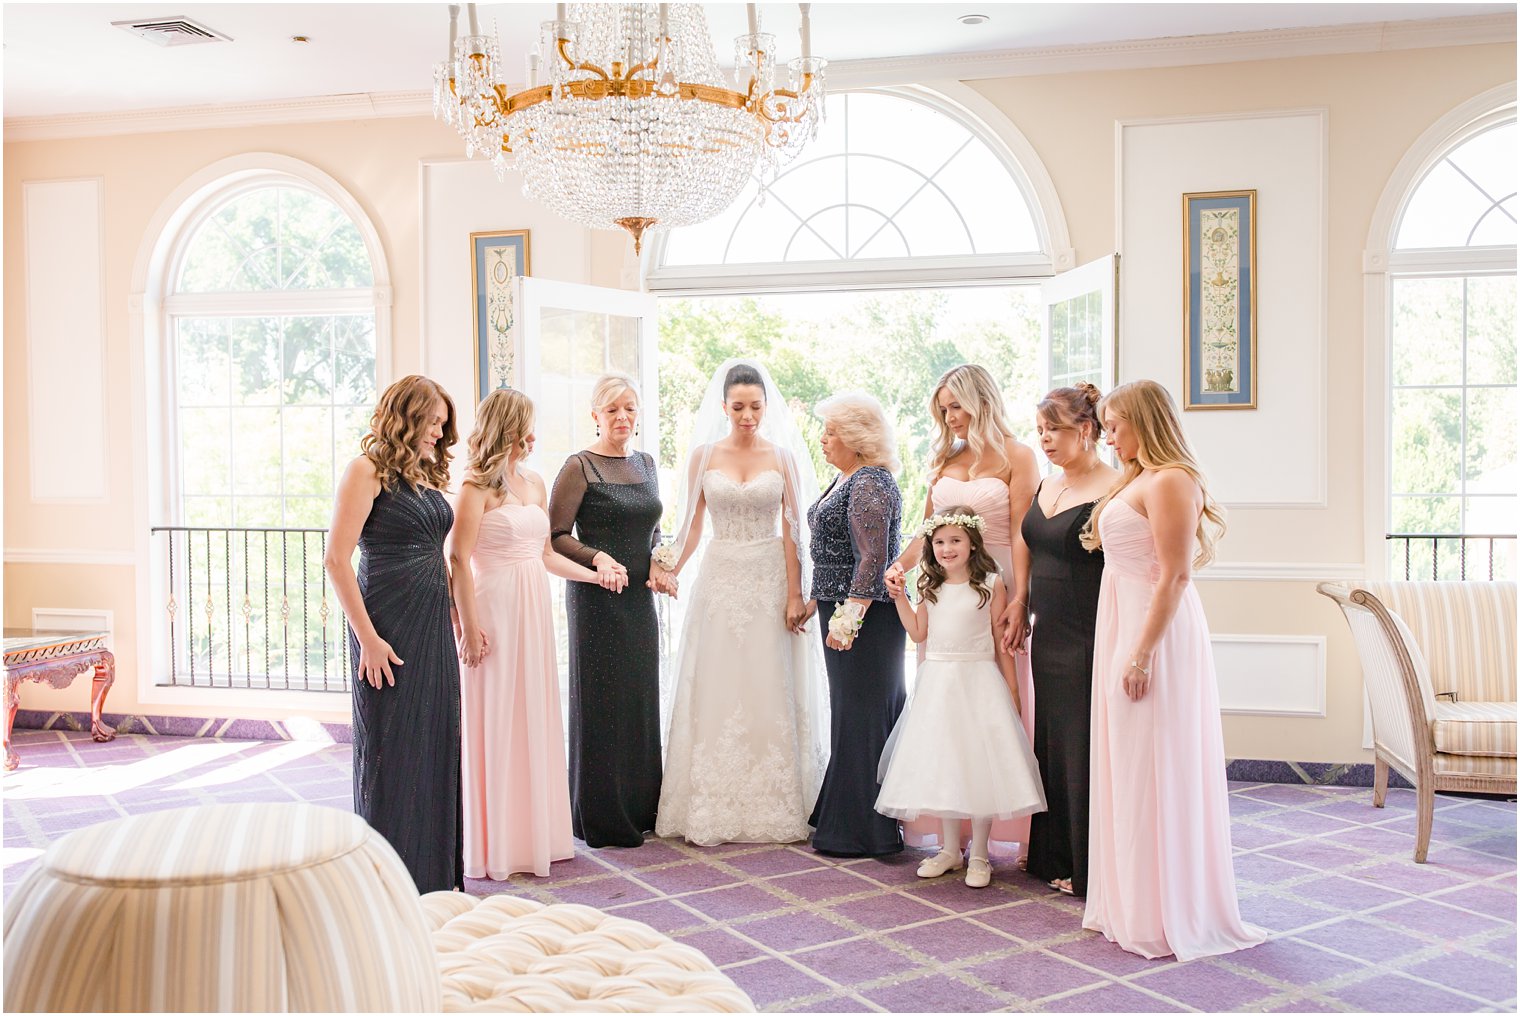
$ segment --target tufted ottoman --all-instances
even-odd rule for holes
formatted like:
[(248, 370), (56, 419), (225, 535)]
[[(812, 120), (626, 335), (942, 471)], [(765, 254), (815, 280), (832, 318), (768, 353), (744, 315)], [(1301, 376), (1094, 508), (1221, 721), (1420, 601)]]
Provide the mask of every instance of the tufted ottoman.
[(4, 925), (4, 1009), (8, 1011), (334, 1011), (338, 1012), (407, 1011), (754, 1011), (750, 999), (702, 955), (637, 922), (576, 905), (544, 905), (505, 895), (482, 900), (446, 891), (419, 898), (409, 874), (390, 844), (350, 812), (299, 803), (218, 805), (151, 813), (84, 828), (54, 843), (6, 902)]
[(507, 894), (480, 899), (457, 893), (433, 892), (422, 897), (422, 908), (431, 927), (443, 981), (443, 1009), (448, 1012), (754, 1012), (751, 1000), (696, 949), (679, 944), (644, 924), (573, 904), (545, 905)]

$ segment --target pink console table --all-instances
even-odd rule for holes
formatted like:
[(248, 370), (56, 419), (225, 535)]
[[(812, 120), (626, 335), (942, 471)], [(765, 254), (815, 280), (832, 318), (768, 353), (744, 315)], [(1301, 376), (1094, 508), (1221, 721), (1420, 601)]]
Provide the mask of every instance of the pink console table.
[(106, 631), (64, 631), (33, 629), (4, 629), (4, 663), (6, 703), (4, 742), (6, 771), (13, 770), (19, 765), (19, 757), (11, 746), (12, 727), (19, 704), (19, 683), (27, 680), (47, 683), (56, 688), (68, 687), (82, 672), (93, 671), (91, 695), (91, 733), (96, 742), (114, 740), (115, 730), (103, 722), (101, 716), (105, 698), (114, 681), (114, 656), (105, 646)]

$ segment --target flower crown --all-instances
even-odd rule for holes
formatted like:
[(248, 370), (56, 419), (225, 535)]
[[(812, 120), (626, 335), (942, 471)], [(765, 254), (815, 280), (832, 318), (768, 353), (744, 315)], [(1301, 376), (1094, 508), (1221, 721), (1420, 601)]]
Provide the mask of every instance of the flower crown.
[(984, 521), (980, 515), (955, 514), (936, 514), (925, 520), (918, 528), (913, 535), (914, 539), (929, 537), (937, 529), (947, 525), (952, 525), (967, 529), (974, 529), (981, 533), (984, 529)]

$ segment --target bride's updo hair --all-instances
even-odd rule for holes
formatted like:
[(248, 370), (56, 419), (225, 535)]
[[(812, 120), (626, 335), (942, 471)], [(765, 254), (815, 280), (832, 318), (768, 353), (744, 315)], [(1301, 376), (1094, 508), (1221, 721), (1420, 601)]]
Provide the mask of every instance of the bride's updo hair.
[(729, 391), (736, 386), (752, 385), (761, 388), (763, 394), (766, 387), (759, 372), (753, 365), (746, 363), (739, 363), (730, 368), (726, 373), (723, 384), (723, 396), (726, 402)]
[(1080, 429), (1084, 423), (1091, 427), (1091, 438), (1095, 443), (1104, 429), (1096, 410), (1102, 398), (1102, 392), (1089, 382), (1080, 382), (1077, 386), (1057, 388), (1047, 393), (1037, 406), (1039, 416), (1047, 426), (1053, 429)]

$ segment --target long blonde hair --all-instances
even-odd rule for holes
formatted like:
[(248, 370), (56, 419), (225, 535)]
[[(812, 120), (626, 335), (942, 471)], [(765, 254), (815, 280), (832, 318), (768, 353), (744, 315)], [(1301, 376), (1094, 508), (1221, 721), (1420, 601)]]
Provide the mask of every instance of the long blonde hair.
[(1109, 410), (1130, 425), (1138, 442), (1136, 459), (1123, 463), (1123, 472), (1113, 488), (1096, 503), (1081, 536), (1082, 545), (1090, 551), (1102, 548), (1097, 521), (1107, 505), (1145, 470), (1176, 468), (1184, 470), (1198, 485), (1204, 501), (1195, 536), (1198, 549), (1192, 566), (1199, 569), (1213, 560), (1216, 543), (1226, 530), (1224, 512), (1209, 494), (1206, 481), (1184, 434), (1174, 401), (1163, 386), (1152, 380), (1140, 380), (1115, 387), (1098, 405), (1099, 419)]
[(469, 456), (465, 483), (488, 490), (499, 490), (505, 486), (507, 468), (513, 457), (520, 459), (527, 454), (528, 446), (526, 439), (532, 430), (535, 412), (531, 399), (524, 393), (515, 389), (506, 388), (493, 391), (479, 404), (475, 427), (469, 438)]
[[(1001, 393), (989, 372), (977, 364), (962, 364), (945, 372), (936, 383), (930, 395), (929, 408), (936, 427), (930, 466), (931, 477), (939, 475), (947, 463), (965, 447), (970, 447), (973, 458), (973, 479), (982, 476), (1004, 476), (1012, 467), (1007, 452), (1007, 441), (1015, 436), (1007, 418)], [(938, 405), (939, 393), (945, 389), (971, 416), (964, 445), (955, 437)]]
[[(451, 448), (458, 440), (455, 407), (445, 390), (431, 378), (413, 374), (395, 381), (383, 392), (370, 420), (369, 430), (361, 440), (361, 451), (373, 464), (382, 487), (392, 488), (401, 480), (413, 486), (425, 484), (440, 490), (447, 490), (450, 477)], [(429, 426), (434, 402), (439, 399), (444, 402), (446, 411), (441, 438), (429, 459), (420, 458), (417, 451), (418, 440)]]

